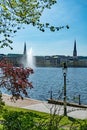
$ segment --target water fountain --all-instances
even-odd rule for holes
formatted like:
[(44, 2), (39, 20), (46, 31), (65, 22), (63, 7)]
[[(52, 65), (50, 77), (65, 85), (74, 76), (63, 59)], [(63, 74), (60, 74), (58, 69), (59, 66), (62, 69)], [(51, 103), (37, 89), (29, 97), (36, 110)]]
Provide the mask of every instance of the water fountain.
[(35, 68), (35, 60), (33, 55), (32, 46), (29, 50), (28, 52), (27, 50), (27, 55), (26, 59), (28, 60), (26, 60), (27, 64), (26, 62), (26, 67)]
[(29, 67), (33, 69), (35, 68), (35, 59), (33, 55), (32, 47), (23, 55), (22, 62), (22, 63), (24, 67)]

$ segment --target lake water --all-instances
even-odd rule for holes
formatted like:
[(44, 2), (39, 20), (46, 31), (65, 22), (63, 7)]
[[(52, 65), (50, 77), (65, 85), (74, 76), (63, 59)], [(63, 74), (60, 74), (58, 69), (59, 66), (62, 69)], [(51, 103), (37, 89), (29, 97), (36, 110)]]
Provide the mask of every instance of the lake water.
[[(40, 67), (42, 68), (37, 68), (34, 70), (34, 74), (30, 75), (29, 80), (32, 81), (33, 86), (34, 88), (30, 90), (29, 89), (29, 94), (30, 98), (32, 98), (42, 100), (46, 100), (50, 98), (50, 93), (51, 89), (53, 93), (53, 98), (58, 98), (59, 100), (59, 95), (63, 100), (63, 85), (64, 87), (63, 82), (64, 84), (63, 79), (63, 77), (62, 68), (44, 68)], [(68, 68), (67, 73), (67, 78), (66, 82), (67, 88), (67, 100), (70, 101), (78, 102), (78, 95), (80, 95), (81, 99), (81, 103), (86, 104), (87, 104), (87, 68)]]
[[(30, 81), (32, 81), (33, 87), (33, 88), (28, 90), (28, 91), (30, 98), (42, 100), (46, 100), (50, 98), (50, 91), (52, 91), (53, 98), (56, 99), (63, 99), (63, 95), (64, 81), (63, 75), (62, 68), (50, 68), (43, 67), (39, 68), (35, 68), (34, 70), (34, 74), (30, 75), (29, 80)], [(78, 101), (78, 97), (80, 94), (81, 103), (83, 104), (87, 104), (87, 68), (68, 68), (67, 72), (66, 83), (67, 99), (69, 102), (74, 101), (72, 102), (77, 102), (78, 104), (79, 99)], [(5, 89), (1, 89), (3, 93), (8, 93)]]

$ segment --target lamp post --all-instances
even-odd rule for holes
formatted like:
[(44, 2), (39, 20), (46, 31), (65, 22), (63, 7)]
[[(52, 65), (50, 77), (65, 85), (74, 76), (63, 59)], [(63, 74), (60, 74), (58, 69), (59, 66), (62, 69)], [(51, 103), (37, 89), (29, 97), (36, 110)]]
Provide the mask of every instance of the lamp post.
[(66, 95), (66, 78), (67, 70), (67, 66), (65, 62), (63, 65), (63, 71), (64, 83), (64, 116), (67, 116), (67, 108)]

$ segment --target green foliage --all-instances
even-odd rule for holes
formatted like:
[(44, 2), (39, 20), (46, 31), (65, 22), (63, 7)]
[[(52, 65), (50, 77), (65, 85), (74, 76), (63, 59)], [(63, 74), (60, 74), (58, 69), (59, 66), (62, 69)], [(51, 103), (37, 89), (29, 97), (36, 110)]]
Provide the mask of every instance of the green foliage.
[(3, 130), (3, 125), (0, 124), (0, 130)]
[(4, 129), (3, 128), (3, 124), (2, 126), (1, 121), (3, 120), (2, 116), (4, 111), (4, 108), (5, 104), (2, 98), (2, 94), (0, 90), (0, 130)]
[(18, 107), (16, 111), (16, 107), (14, 110), (14, 107), (11, 107), (11, 110), (10, 107), (5, 107), (9, 110), (5, 111), (4, 112), (3, 117), (5, 121), (4, 122), (3, 126), (3, 130), (86, 130), (87, 128), (87, 120), (73, 119), (75, 118), (61, 116), (57, 115), (53, 115), (44, 113), (38, 112), (33, 111), (29, 112), (30, 110), (23, 109), (19, 108)]
[(24, 112), (20, 111), (22, 112), (11, 111), (7, 111), (4, 115), (5, 116), (3, 116), (5, 120), (3, 125), (5, 130), (30, 130), (28, 129), (33, 130), (39, 130), (39, 128), (42, 127), (38, 125), (38, 120), (42, 119), (41, 118), (41, 116), (31, 112)]
[(2, 111), (3, 107), (5, 104), (2, 98), (2, 94), (0, 90), (0, 114)]
[[(58, 31), (63, 28), (65, 27), (63, 26), (61, 27), (56, 27), (52, 26), (48, 23), (43, 24), (40, 22), (40, 18), (42, 15), (43, 11), (47, 8), (47, 9), (51, 9), (52, 5), (53, 5), (58, 1), (56, 0), (1, 0), (0, 3), (0, 16), (3, 16), (0, 19), (0, 37), (1, 35), (0, 41), (0, 45), (1, 43), (0, 47), (4, 48), (2, 47), (7, 46), (5, 47), (9, 46), (12, 50), (11, 44), (13, 43), (12, 38), (15, 34), (16, 32), (22, 28), (23, 28), (24, 23), (25, 24), (35, 26), (41, 31), (44, 32), (46, 27), (47, 28), (48, 28), (53, 32), (57, 30)], [(68, 30), (69, 28), (69, 26), (67, 25), (65, 26)]]
[(8, 46), (12, 49), (11, 45), (12, 41), (13, 43), (12, 38), (17, 31), (18, 30), (22, 28), (21, 24), (32, 24), (33, 26), (37, 26), (39, 29), (43, 31), (42, 27), (40, 23), (40, 18), (45, 8), (49, 8), (54, 4), (56, 3), (56, 0), (40, 0), (42, 1), (38, 0), (1, 0), (0, 3), (0, 16), (3, 16), (0, 19), (0, 33), (1, 37), (0, 39), (1, 47), (3, 48), (5, 46), (7, 47)]
[[(73, 125), (72, 124), (73, 127), (72, 128), (78, 128), (75, 130), (79, 129), (77, 130), (87, 130), (87, 120), (77, 120), (77, 121), (72, 123)], [(75, 125), (76, 124), (78, 125)], [(76, 126), (78, 127), (75, 127)], [(73, 130), (74, 129), (72, 129), (72, 130)]]

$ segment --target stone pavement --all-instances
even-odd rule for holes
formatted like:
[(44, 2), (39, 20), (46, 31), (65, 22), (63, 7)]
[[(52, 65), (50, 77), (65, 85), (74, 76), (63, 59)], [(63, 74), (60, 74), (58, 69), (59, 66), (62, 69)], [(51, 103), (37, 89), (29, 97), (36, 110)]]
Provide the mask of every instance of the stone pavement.
[[(49, 104), (49, 103), (45, 101), (41, 101), (28, 98), (24, 98), (24, 100), (22, 100), (20, 99), (15, 102), (11, 101), (11, 96), (6, 94), (2, 94), (4, 95), (2, 97), (5, 102), (6, 105), (13, 106), (17, 107), (24, 108), (37, 111), (48, 113), (53, 113), (55, 112), (56, 114), (63, 115), (64, 110), (63, 107), (64, 109), (63, 105), (61, 105)], [(86, 108), (82, 108), (67, 106), (67, 115), (71, 117), (82, 119), (87, 119), (87, 110)]]
[[(37, 111), (49, 113), (54, 113), (55, 111), (56, 114), (63, 115), (64, 111), (64, 109), (62, 108), (64, 108), (62, 104), (62, 106), (60, 105), (49, 104), (46, 102), (42, 101), (41, 103), (34, 104), (23, 107), (24, 108)], [(67, 115), (74, 118), (83, 119), (87, 119), (87, 109), (83, 108), (73, 107), (67, 106)]]

